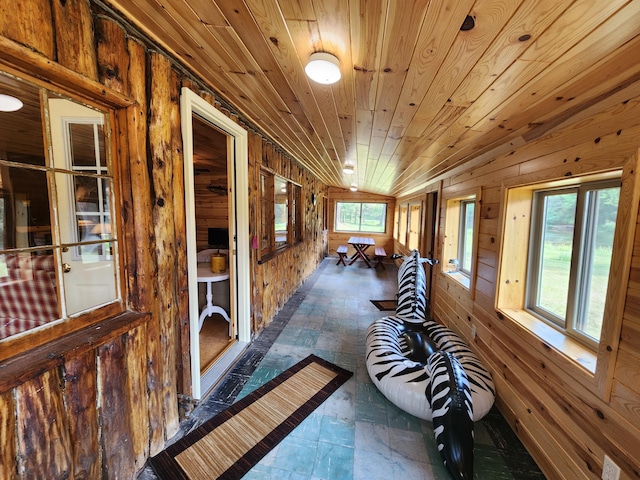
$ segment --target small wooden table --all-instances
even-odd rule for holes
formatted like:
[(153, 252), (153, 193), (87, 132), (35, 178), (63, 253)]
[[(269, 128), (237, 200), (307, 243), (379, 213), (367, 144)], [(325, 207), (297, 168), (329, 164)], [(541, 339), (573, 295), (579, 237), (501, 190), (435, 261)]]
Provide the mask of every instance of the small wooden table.
[(202, 283), (206, 283), (207, 287), (206, 299), (208, 303), (204, 306), (199, 319), (199, 329), (201, 329), (205, 319), (209, 316), (215, 313), (220, 314), (229, 324), (229, 333), (231, 336), (232, 330), (230, 317), (222, 307), (213, 304), (212, 283), (226, 280), (230, 278), (229, 271), (227, 270), (221, 273), (212, 273), (210, 263), (203, 263), (197, 265), (197, 282)]
[(353, 264), (360, 257), (367, 265), (370, 269), (372, 266), (368, 256), (365, 251), (370, 247), (375, 246), (374, 238), (368, 237), (349, 237), (348, 243), (354, 246), (356, 252), (351, 258), (349, 265)]

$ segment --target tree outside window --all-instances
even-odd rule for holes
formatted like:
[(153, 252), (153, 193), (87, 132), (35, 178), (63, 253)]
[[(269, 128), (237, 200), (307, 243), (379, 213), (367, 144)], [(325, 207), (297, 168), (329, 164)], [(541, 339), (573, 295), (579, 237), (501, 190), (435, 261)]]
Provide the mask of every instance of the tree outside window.
[(534, 194), (529, 266), (527, 277), (527, 308), (544, 319), (572, 333), (588, 343), (596, 343), (600, 338), (613, 246), (614, 233), (620, 192), (619, 180), (611, 182), (590, 183), (568, 188), (538, 191)]
[(335, 231), (376, 233), (384, 233), (386, 228), (386, 203), (345, 202), (336, 202)]

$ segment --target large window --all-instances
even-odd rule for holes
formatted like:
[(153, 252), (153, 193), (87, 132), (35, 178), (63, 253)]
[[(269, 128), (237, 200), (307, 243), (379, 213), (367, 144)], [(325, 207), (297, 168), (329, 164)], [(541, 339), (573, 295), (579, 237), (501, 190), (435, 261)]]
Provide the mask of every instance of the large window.
[(106, 113), (8, 75), (0, 74), (0, 91), (20, 100), (23, 106), (15, 111), (0, 111), (0, 244), (0, 339), (45, 325), (56, 320), (67, 320), (89, 310), (121, 302), (117, 271), (117, 248), (118, 240), (114, 226), (114, 178), (111, 158), (109, 117)]
[(336, 202), (335, 231), (351, 232), (384, 233), (386, 228), (386, 217), (387, 203), (342, 202)]
[(302, 241), (303, 221), (302, 190), (300, 186), (263, 168), (260, 173), (260, 240), (259, 245), (261, 258), (265, 258), (289, 246)]
[(527, 308), (543, 319), (591, 344), (598, 342), (601, 331), (613, 245), (613, 241), (621, 182), (615, 181), (589, 183), (563, 188), (536, 191), (533, 196), (533, 208), (527, 276)]

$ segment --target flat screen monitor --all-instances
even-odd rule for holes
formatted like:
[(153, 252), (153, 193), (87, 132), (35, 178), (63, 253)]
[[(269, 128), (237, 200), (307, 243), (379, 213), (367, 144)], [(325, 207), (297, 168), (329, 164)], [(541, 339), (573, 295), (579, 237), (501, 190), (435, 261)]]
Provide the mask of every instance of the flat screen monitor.
[(229, 232), (228, 228), (208, 228), (208, 243), (209, 247), (228, 249), (229, 247)]

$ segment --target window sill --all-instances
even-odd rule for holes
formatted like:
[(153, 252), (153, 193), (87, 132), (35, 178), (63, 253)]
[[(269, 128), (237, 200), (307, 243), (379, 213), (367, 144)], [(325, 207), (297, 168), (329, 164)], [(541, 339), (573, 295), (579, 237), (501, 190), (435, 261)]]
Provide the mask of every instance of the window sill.
[(597, 354), (580, 343), (543, 322), (524, 310), (516, 309), (503, 309), (498, 312), (517, 323), (524, 328), (543, 341), (545, 345), (552, 347), (573, 362), (583, 368), (592, 375), (596, 374)]
[(446, 275), (454, 280), (459, 283), (467, 289), (470, 289), (470, 278), (467, 276), (459, 272), (444, 272), (445, 274)]
[(0, 363), (0, 393), (4, 392), (21, 384), (45, 371), (49, 370), (63, 364), (66, 359), (79, 356), (136, 327), (144, 322), (149, 318), (148, 314), (133, 312), (125, 312), (75, 332), (63, 336), (45, 344), (19, 354)]
[(298, 242), (279, 248), (273, 252), (270, 252), (258, 258), (257, 263), (259, 265), (261, 265), (283, 253), (290, 249), (302, 244), (304, 241), (298, 241)]

